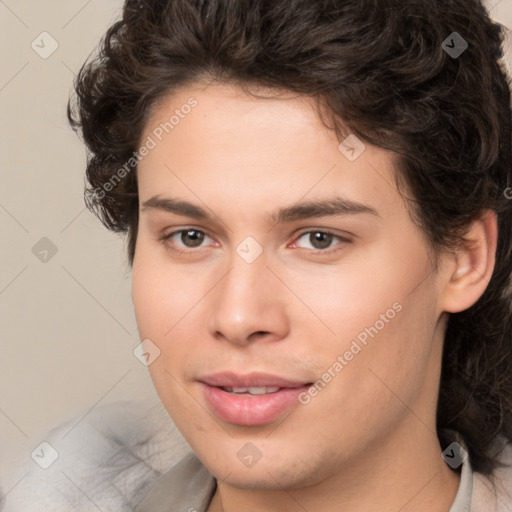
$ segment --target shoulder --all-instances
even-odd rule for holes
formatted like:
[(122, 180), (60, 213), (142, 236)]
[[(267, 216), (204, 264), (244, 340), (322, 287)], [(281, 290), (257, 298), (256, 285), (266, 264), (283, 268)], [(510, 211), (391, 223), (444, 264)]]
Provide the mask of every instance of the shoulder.
[(62, 512), (89, 510), (91, 506), (98, 509), (124, 512), (132, 511), (166, 471), (191, 450), (171, 421), (161, 403), (146, 404), (124, 401), (97, 407), (89, 413), (84, 412), (52, 429), (33, 445), (35, 449), (44, 440), (59, 454), (55, 461), (46, 469), (41, 469), (30, 457), (15, 470), (23, 477), (20, 482), (2, 503), (1, 512), (39, 512), (43, 511)]

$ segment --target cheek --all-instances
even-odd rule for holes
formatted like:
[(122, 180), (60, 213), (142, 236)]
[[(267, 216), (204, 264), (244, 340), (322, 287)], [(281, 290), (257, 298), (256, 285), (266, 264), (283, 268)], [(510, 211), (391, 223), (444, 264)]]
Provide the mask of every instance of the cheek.
[(189, 363), (198, 359), (197, 355), (202, 353), (200, 344), (205, 340), (204, 323), (197, 315), (201, 309), (199, 304), (208, 291), (207, 283), (197, 277), (192, 269), (188, 270), (178, 266), (174, 266), (162, 260), (161, 252), (142, 247), (134, 262), (132, 272), (132, 298), (140, 339), (149, 339), (158, 347), (161, 355), (148, 367), (157, 391), (165, 388), (173, 395), (179, 392), (179, 386), (173, 377), (177, 378), (181, 381)]
[(194, 290), (190, 288), (194, 280), (189, 277), (185, 278), (178, 272), (174, 271), (170, 265), (165, 266), (158, 262), (158, 255), (152, 254), (141, 246), (141, 250), (134, 261), (132, 272), (132, 298), (140, 339), (149, 339), (159, 348), (160, 354), (148, 367), (155, 389), (166, 409), (177, 424), (181, 424), (180, 418), (184, 411), (193, 411), (194, 407), (189, 394), (183, 392), (182, 379), (183, 369), (187, 363), (187, 355), (197, 353), (197, 349), (191, 346), (197, 338), (184, 331), (187, 327), (187, 313), (197, 301)]
[[(354, 412), (361, 409), (361, 401), (392, 398), (392, 394), (386, 386), (399, 390), (405, 389), (411, 399), (417, 394), (427, 371), (429, 358), (431, 354), (433, 330), (436, 325), (433, 280), (429, 279), (430, 267), (425, 255), (418, 243), (416, 254), (399, 257), (407, 249), (397, 244), (389, 244), (387, 251), (385, 246), (373, 251), (379, 258), (369, 253), (365, 256), (330, 269), (330, 273), (305, 274), (301, 272), (289, 277), (298, 296), (306, 298), (308, 307), (321, 321), (308, 314), (306, 319), (297, 315), (303, 332), (310, 335), (298, 337), (304, 345), (304, 351), (314, 354), (321, 365), (318, 370), (327, 380), (331, 379), (329, 373), (336, 375), (332, 390), (337, 390), (331, 399), (352, 402)], [(373, 410), (369, 402), (368, 414)], [(322, 393), (326, 398), (330, 393)]]
[(163, 339), (166, 335), (193, 305), (196, 294), (194, 287), (197, 281), (190, 272), (179, 271), (177, 267), (165, 262), (162, 256), (165, 252), (160, 249), (154, 250), (141, 240), (132, 269), (132, 300), (140, 336), (157, 340)]
[[(434, 341), (435, 312), (429, 301), (429, 292), (426, 283), (412, 294), (396, 293), (383, 294), (365, 313), (354, 309), (347, 313), (347, 332), (339, 323), (340, 334), (326, 370), (338, 362), (331, 391), (323, 396), (324, 406), (328, 408), (328, 398), (338, 403), (340, 414), (332, 412), (333, 416), (341, 416), (354, 422), (364, 421), (368, 429), (378, 429), (381, 421), (391, 421), (406, 410), (402, 404), (415, 404), (424, 390), (425, 382), (437, 382), (437, 376), (432, 373), (431, 361)], [(350, 321), (351, 313), (357, 318), (357, 322)], [(418, 410), (419, 415), (424, 414)]]
[(301, 301), (294, 300), (295, 323), (300, 323), (305, 332), (315, 330), (318, 336), (310, 337), (310, 342), (322, 345), (325, 352), (325, 338), (330, 338), (338, 350), (342, 348), (361, 333), (360, 338), (364, 341), (366, 329), (379, 332), (379, 336), (387, 330), (391, 324), (396, 324), (404, 299), (409, 291), (425, 276), (420, 263), (414, 268), (406, 269), (398, 263), (392, 252), (383, 247), (374, 247), (364, 252), (350, 255), (338, 265), (303, 268), (291, 270), (282, 269), (281, 274), (285, 283), (293, 283), (293, 291)]

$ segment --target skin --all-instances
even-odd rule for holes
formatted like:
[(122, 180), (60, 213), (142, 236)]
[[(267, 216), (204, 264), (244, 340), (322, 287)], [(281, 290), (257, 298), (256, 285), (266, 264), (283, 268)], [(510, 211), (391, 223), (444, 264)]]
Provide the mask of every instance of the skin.
[[(394, 154), (368, 144), (359, 158), (351, 162), (340, 152), (335, 134), (323, 125), (309, 99), (281, 91), (271, 99), (255, 99), (234, 85), (198, 83), (167, 96), (151, 110), (141, 141), (193, 95), (199, 104), (138, 163), (140, 215), (133, 270), (132, 297), (141, 340), (149, 337), (162, 353), (149, 367), (156, 390), (169, 414), (207, 469), (216, 477), (218, 486), (208, 512), (255, 511), (448, 511), (457, 491), (460, 477), (444, 462), (434, 426), (443, 339), (448, 314), (470, 307), (484, 291), (493, 270), (496, 245), (496, 216), (487, 211), (472, 226), (458, 250), (441, 254), (437, 271), (429, 255), (426, 237), (413, 221), (394, 185)], [(363, 329), (374, 325), (396, 302), (403, 307), (307, 405), (298, 404), (286, 415), (263, 426), (239, 426), (220, 420), (209, 409), (197, 378), (227, 369), (241, 373), (259, 371), (310, 382), (320, 379)], [(361, 213), (301, 219), (277, 224), (268, 221), (268, 214), (301, 201), (326, 199), (336, 194), (373, 207), (379, 215)], [(141, 206), (155, 195), (187, 201), (206, 209), (213, 219), (203, 220)], [(264, 250), (251, 264), (243, 260), (235, 249), (250, 235)], [(263, 457), (248, 469), (236, 455), (247, 442), (254, 443)], [(206, 234), (198, 248), (190, 237), (177, 235), (163, 243), (160, 236), (193, 228)], [(321, 249), (312, 234), (322, 230), (335, 234)]]

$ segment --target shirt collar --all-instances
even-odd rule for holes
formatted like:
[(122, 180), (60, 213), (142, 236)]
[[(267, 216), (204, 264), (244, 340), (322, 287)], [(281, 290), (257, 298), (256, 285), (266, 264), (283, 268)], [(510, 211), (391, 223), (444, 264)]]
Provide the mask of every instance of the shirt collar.
[[(448, 512), (470, 512), (471, 508), (473, 489), (473, 472), (470, 464), (469, 457), (466, 457), (462, 464), (460, 475), (460, 481), (458, 490), (454, 500)], [(456, 441), (460, 444), (462, 442)]]

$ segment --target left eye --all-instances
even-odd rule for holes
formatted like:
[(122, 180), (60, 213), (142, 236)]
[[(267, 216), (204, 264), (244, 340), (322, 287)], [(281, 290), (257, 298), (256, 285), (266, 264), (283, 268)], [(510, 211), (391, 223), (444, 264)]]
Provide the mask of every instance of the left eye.
[(332, 242), (336, 239), (342, 241), (348, 242), (348, 240), (341, 237), (328, 232), (322, 231), (311, 231), (302, 233), (297, 240), (301, 240), (303, 238), (307, 236), (307, 239), (312, 246), (313, 247), (306, 247), (306, 248), (323, 251), (324, 250), (330, 248)]

